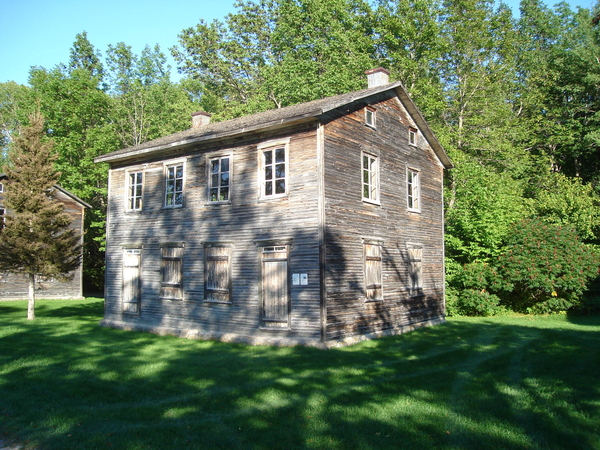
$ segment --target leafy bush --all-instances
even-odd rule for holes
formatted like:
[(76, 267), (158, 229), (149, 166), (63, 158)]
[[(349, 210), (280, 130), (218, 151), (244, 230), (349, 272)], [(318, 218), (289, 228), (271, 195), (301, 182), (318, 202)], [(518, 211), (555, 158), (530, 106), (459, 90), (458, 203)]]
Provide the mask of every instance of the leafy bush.
[(497, 295), (490, 293), (488, 289), (499, 289), (503, 283), (497, 271), (487, 264), (479, 262), (475, 262), (461, 267), (453, 267), (452, 275), (449, 277), (451, 285), (447, 291), (447, 314), (457, 316), (463, 315), (474, 316), (489, 316), (497, 314), (501, 309), (499, 305), (500, 299)]
[(497, 286), (504, 292), (501, 296), (502, 302), (517, 312), (538, 313), (550, 313), (564, 311), (578, 305), (589, 281), (597, 277), (600, 264), (600, 255), (596, 247), (581, 243), (575, 231), (570, 228), (544, 223), (539, 220), (527, 219), (515, 226), (507, 242), (507, 249), (498, 259), (498, 274), (504, 281)]

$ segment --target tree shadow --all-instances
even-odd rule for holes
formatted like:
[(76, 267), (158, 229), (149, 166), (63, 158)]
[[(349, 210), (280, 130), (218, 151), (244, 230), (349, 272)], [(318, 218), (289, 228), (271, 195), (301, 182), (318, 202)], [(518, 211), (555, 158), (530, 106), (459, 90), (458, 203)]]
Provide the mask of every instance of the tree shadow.
[[(356, 449), (403, 448), (479, 448), (585, 449), (597, 446), (597, 406), (600, 401), (600, 337), (596, 331), (576, 326), (553, 328), (535, 321), (459, 320), (399, 336), (383, 338), (340, 349), (320, 350), (305, 347), (279, 348), (189, 340), (96, 327), (102, 308), (94, 301), (95, 317), (87, 316), (91, 309), (85, 306), (77, 319), (64, 323), (62, 306), (56, 314), (44, 309), (44, 322), (0, 335), (1, 378), (0, 387), (0, 413), (4, 416), (2, 431), (36, 448), (213, 449), (323, 448)], [(20, 324), (25, 320), (8, 318), (0, 304), (1, 325)]]

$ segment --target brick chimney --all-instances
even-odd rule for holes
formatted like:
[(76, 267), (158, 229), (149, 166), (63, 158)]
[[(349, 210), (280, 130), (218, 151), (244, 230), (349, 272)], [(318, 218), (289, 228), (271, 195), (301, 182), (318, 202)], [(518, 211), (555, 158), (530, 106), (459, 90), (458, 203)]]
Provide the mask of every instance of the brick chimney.
[(368, 70), (364, 73), (367, 75), (368, 84), (368, 88), (372, 88), (381, 86), (389, 84), (389, 75), (390, 75), (389, 71), (382, 67), (377, 68)]
[(192, 113), (192, 128), (195, 129), (209, 124), (210, 122), (211, 114), (203, 111), (199, 111), (199, 112)]

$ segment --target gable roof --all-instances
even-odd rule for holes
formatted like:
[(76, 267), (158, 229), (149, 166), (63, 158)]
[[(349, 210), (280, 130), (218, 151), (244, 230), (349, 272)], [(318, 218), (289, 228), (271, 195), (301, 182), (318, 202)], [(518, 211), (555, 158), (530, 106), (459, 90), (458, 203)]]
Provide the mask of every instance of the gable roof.
[[(92, 209), (92, 206), (87, 203), (72, 193), (58, 185), (54, 185), (54, 189), (55, 188), (72, 199), (76, 202), (80, 204), (85, 208)], [(8, 176), (4, 173), (0, 173), (0, 181), (8, 179)]]
[(445, 168), (449, 169), (454, 166), (443, 148), (429, 127), (422, 114), (407, 93), (400, 81), (390, 84), (334, 96), (250, 115), (189, 129), (141, 144), (96, 157), (94, 162), (114, 162), (121, 161), (145, 154), (159, 154), (200, 143), (231, 137), (253, 131), (274, 129), (284, 126), (314, 120), (338, 108), (369, 97), (388, 91), (394, 90), (405, 107)]

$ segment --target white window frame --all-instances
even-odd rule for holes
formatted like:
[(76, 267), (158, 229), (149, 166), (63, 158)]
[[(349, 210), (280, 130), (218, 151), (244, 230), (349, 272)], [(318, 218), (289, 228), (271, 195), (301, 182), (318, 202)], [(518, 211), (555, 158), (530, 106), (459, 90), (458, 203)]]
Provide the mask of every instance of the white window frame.
[[(262, 200), (282, 198), (287, 196), (289, 192), (290, 172), (289, 149), (289, 138), (281, 140), (271, 141), (263, 143), (258, 146), (259, 168), (260, 196)], [(284, 187), (284, 192), (276, 193), (276, 182), (283, 179)], [(280, 164), (284, 164), (284, 177), (277, 177), (276, 168)], [(277, 163), (276, 156), (277, 151), (283, 150), (284, 158), (283, 163)], [(271, 164), (267, 164), (266, 157), (266, 152), (272, 152)], [(267, 179), (267, 172), (270, 167), (271, 177)], [(270, 194), (268, 187), (269, 183), (271, 183)]]
[(410, 283), (409, 288), (410, 296), (413, 297), (425, 295), (423, 293), (423, 246), (420, 244), (414, 244), (408, 243), (407, 248), (409, 264), (408, 271), (409, 269), (409, 281)]
[[(185, 200), (186, 167), (185, 161), (174, 161), (170, 162), (164, 162), (164, 193), (163, 208), (180, 208), (184, 206)], [(176, 205), (174, 201), (173, 204), (168, 204), (169, 195), (169, 170), (174, 167), (175, 169), (180, 166), (182, 167), (182, 174), (181, 178), (175, 177), (173, 178), (175, 185), (173, 193), (173, 198), (175, 201), (178, 191), (181, 195), (181, 203)], [(181, 179), (181, 190), (179, 191), (176, 190), (177, 184), (177, 180)]]
[(409, 127), (408, 130), (408, 141), (409, 145), (413, 146), (417, 146), (418, 144), (418, 131), (417, 129), (413, 127)]
[(374, 108), (370, 107), (365, 107), (365, 124), (370, 127), (375, 129), (376, 127), (376, 111)]
[[(230, 152), (226, 154), (215, 154), (207, 155), (206, 160), (207, 184), (207, 203), (212, 204), (230, 204), (232, 195), (233, 156)], [(223, 159), (228, 159), (229, 168), (228, 173), (228, 197), (224, 200), (220, 200), (221, 190), (223, 186), (219, 185), (215, 187), (212, 182), (214, 174), (212, 171), (212, 162), (219, 159), (219, 172), (216, 174), (220, 182), (222, 171), (221, 171)], [(217, 200), (212, 200), (212, 190), (217, 188)]]
[[(380, 203), (380, 160), (378, 156), (365, 152), (361, 152), (361, 190), (362, 200), (366, 202), (378, 204)], [(367, 167), (365, 167), (365, 160), (369, 163)], [(373, 170), (373, 162), (375, 166)], [(365, 195), (366, 191), (369, 195)]]
[[(127, 193), (126, 200), (126, 210), (131, 211), (137, 211), (142, 210), (143, 206), (144, 180), (144, 170), (131, 170), (126, 172)], [(137, 178), (135, 183), (132, 183), (132, 175), (141, 175), (141, 181), (137, 184)], [(132, 188), (136, 187), (134, 188), (140, 187), (139, 197), (136, 191), (134, 194)], [(136, 206), (137, 204), (136, 200), (139, 200), (139, 206)]]
[(0, 193), (3, 193), (4, 191), (4, 185), (1, 181), (0, 183)]
[(407, 167), (406, 176), (406, 193), (407, 207), (408, 211), (417, 212), (421, 212), (421, 171), (415, 168)]

